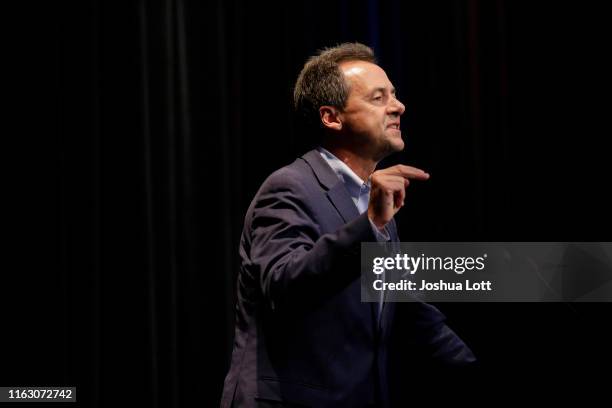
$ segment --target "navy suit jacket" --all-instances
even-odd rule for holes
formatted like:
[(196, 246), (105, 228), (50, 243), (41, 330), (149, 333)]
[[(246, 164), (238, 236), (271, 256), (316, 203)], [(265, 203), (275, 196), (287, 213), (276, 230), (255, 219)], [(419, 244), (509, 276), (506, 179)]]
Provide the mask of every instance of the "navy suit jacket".
[[(360, 243), (376, 240), (366, 213), (360, 215), (345, 186), (316, 150), (312, 150), (292, 163), (269, 176), (258, 191), (247, 212), (240, 244), (241, 269), (238, 277), (235, 338), (230, 370), (225, 378), (221, 407), (255, 407), (267, 401), (279, 401), (300, 406), (325, 407), (357, 407), (372, 403), (388, 405), (387, 377), (389, 340), (392, 333), (396, 305), (389, 303), (383, 309), (381, 318), (377, 319), (377, 303), (361, 303), (360, 260)], [(443, 323), (445, 317), (433, 306), (423, 303), (410, 305), (409, 320), (434, 357), (458, 363), (473, 361), (473, 355), (461, 340)], [(399, 240), (394, 220), (388, 226), (392, 240)]]

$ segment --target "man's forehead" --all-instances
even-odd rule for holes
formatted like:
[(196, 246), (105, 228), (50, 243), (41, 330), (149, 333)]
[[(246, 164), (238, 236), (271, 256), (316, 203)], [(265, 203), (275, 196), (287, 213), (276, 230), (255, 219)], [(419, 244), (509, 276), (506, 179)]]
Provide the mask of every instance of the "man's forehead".
[(383, 69), (378, 66), (378, 65), (364, 61), (348, 61), (340, 64), (340, 69), (343, 73), (351, 86), (362, 88), (365, 90), (371, 89), (393, 87)]

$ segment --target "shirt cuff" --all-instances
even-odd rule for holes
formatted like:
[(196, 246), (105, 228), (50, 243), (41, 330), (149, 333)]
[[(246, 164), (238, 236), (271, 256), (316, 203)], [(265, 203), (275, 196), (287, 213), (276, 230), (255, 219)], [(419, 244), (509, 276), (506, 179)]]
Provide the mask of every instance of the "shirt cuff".
[(390, 236), (385, 226), (381, 231), (377, 226), (376, 226), (370, 218), (368, 218), (373, 231), (376, 238), (377, 242), (386, 242), (390, 241)]

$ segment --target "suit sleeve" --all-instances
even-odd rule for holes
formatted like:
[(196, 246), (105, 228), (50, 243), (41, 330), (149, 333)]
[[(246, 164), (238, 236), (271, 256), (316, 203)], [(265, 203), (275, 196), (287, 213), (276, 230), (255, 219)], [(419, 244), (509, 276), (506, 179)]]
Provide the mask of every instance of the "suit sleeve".
[(360, 276), (360, 243), (364, 241), (376, 241), (366, 212), (333, 233), (322, 235), (311, 206), (307, 205), (309, 198), (304, 188), (295, 182), (291, 184), (270, 182), (261, 189), (253, 210), (251, 229), (251, 242), (250, 255), (251, 269), (259, 271), (259, 281), (263, 295), (273, 309), (299, 304), (321, 301), (339, 291)]

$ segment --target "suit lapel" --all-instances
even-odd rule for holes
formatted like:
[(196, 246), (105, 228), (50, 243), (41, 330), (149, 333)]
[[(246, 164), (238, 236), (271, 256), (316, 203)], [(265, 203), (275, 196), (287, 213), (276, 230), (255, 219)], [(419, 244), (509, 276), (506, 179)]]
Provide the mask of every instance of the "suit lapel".
[(327, 193), (328, 197), (334, 206), (340, 214), (345, 222), (346, 223), (351, 221), (360, 215), (354, 202), (351, 198), (346, 188), (342, 182), (339, 179), (337, 184), (330, 189)]
[(327, 191), (327, 196), (346, 224), (360, 215), (355, 204), (351, 198), (343, 182), (341, 181), (333, 170), (321, 156), (317, 150), (311, 150), (302, 157), (310, 166), (319, 182)]

